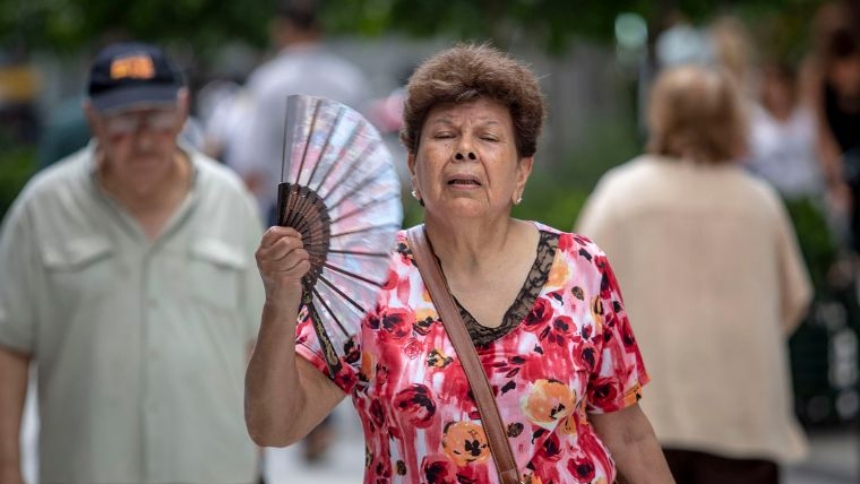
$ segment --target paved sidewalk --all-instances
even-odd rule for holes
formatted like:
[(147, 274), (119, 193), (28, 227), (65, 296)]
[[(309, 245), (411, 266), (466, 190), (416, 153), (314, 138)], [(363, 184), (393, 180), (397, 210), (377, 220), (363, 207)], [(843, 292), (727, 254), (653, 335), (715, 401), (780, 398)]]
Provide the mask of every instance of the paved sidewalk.
[(812, 429), (807, 432), (810, 444), (810, 453), (807, 460), (791, 468), (798, 476), (811, 475), (830, 478), (827, 482), (860, 484), (860, 427), (856, 423), (853, 427), (845, 425), (840, 428), (822, 429)]

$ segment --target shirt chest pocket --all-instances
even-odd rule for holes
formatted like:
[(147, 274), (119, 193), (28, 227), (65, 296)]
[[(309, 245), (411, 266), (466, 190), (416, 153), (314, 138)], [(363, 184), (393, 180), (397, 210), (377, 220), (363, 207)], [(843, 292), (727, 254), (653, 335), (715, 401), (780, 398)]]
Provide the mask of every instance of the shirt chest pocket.
[(41, 250), (42, 259), (46, 272), (48, 283), (55, 297), (77, 302), (89, 301), (99, 298), (108, 293), (114, 285), (121, 284), (114, 260), (115, 251), (112, 243), (109, 239), (97, 237), (71, 239), (45, 245)]
[(239, 305), (241, 300), (241, 282), (248, 264), (247, 259), (240, 250), (221, 241), (209, 239), (198, 242), (191, 247), (188, 280), (189, 289), (192, 297), (214, 308), (231, 311), (236, 309)]

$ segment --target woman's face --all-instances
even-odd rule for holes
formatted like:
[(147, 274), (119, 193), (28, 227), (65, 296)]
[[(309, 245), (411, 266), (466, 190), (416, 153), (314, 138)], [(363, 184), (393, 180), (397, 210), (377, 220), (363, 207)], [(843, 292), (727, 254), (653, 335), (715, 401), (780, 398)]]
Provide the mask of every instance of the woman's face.
[(431, 109), (421, 131), (417, 152), (408, 156), (413, 187), (429, 212), (448, 217), (485, 217), (509, 213), (512, 205), (521, 197), (533, 163), (533, 157), (519, 159), (517, 152), (512, 118), (506, 106), (494, 100), (480, 99), (469, 103), (440, 105)]

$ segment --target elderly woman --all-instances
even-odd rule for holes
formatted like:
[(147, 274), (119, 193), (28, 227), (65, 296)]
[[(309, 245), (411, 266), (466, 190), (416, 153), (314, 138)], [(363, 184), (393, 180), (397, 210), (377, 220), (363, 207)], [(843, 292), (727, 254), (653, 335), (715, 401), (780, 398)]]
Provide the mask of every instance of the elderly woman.
[[(484, 46), (460, 46), (438, 54), (419, 67), (408, 84), (402, 138), (407, 149), (414, 194), (425, 207), (425, 230), (494, 391), (520, 476), (534, 483), (612, 483), (618, 471), (631, 483), (668, 483), (673, 482), (649, 423), (638, 405), (641, 386), (648, 381), (615, 278), (604, 253), (587, 239), (536, 223), (512, 219), (509, 212), (521, 199), (530, 173), (545, 109), (536, 77), (526, 68), (500, 51)], [(257, 345), (246, 378), (246, 421), (253, 440), (263, 446), (286, 446), (302, 438), (348, 394), (352, 399), (364, 426), (367, 452), (365, 482), (489, 483), (500, 482), (464, 371), (415, 264), (406, 235), (401, 232), (390, 264), (389, 279), (355, 341), (361, 358), (343, 359), (340, 373), (329, 379), (319, 343), (307, 319), (297, 315), (301, 293), (300, 277), (308, 270), (308, 257), (295, 230), (273, 226), (262, 239), (257, 259), (268, 295)]]
[(771, 187), (747, 174), (735, 160), (744, 150), (746, 125), (735, 86), (725, 74), (696, 67), (682, 67), (665, 73), (656, 81), (649, 108), (650, 154), (638, 158), (606, 174), (586, 204), (576, 228), (599, 243), (612, 259), (619, 278), (625, 283), (626, 306), (638, 332), (643, 354), (656, 378), (643, 402), (676, 480), (686, 484), (773, 484), (779, 481), (777, 463), (795, 460), (804, 455), (804, 439), (793, 415), (787, 358), (787, 337), (796, 328), (810, 300), (811, 289), (790, 222), (777, 194)]

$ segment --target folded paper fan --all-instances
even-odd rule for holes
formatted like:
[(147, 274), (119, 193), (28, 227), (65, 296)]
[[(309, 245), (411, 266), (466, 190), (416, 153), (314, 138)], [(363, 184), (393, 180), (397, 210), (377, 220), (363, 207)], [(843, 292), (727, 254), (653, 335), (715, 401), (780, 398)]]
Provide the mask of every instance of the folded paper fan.
[(351, 338), (359, 332), (362, 319), (374, 308), (378, 294), (385, 281), (396, 234), (402, 223), (402, 208), (399, 181), (390, 154), (376, 129), (357, 112), (344, 105), (327, 99), (302, 95), (288, 96), (284, 143), (284, 158), (278, 196), (278, 225), (296, 228), (302, 235), (304, 246), (310, 255), (311, 268), (303, 280), (303, 302), (312, 320), (332, 376), (339, 370), (340, 358), (349, 351)]

